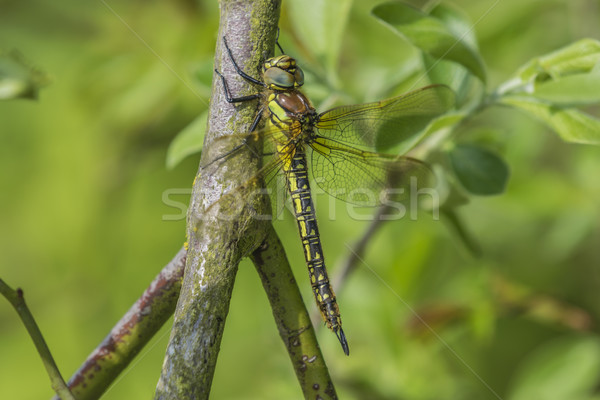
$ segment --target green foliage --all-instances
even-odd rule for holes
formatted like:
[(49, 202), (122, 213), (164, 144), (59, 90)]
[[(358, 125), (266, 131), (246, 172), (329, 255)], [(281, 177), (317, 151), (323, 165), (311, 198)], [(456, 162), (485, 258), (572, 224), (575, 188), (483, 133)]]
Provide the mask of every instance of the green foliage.
[[(280, 42), (288, 54), (295, 56), (306, 71), (305, 91), (320, 111), (341, 104), (365, 103), (391, 97), (431, 83), (446, 83), (456, 92), (458, 109), (432, 122), (411, 145), (395, 150), (430, 161), (440, 178), (441, 222), (426, 213), (385, 224), (372, 240), (358, 270), (337, 293), (353, 355), (344, 357), (334, 336), (324, 329), (317, 333), (341, 399), (497, 399), (490, 387), (503, 399), (598, 399), (598, 242), (600, 238), (600, 150), (594, 146), (577, 146), (566, 143), (598, 143), (598, 13), (591, 1), (565, 2), (506, 0), (499, 2), (457, 0), (455, 9), (443, 1), (427, 10), (410, 9), (398, 2), (375, 7), (371, 2), (325, 2), (317, 0), (291, 0), (283, 2)], [(40, 102), (0, 102), (0, 165), (5, 196), (0, 196), (0, 273), (7, 282), (22, 288), (63, 374), (68, 378), (182, 244), (185, 220), (162, 219), (179, 211), (163, 202), (164, 198), (184, 204), (198, 165), (197, 153), (203, 132), (203, 114), (217, 33), (218, 9), (216, 1), (150, 3), (134, 1), (110, 5), (162, 59), (158, 59), (110, 11), (70, 0), (52, 5), (37, 1), (11, 4), (0, 16), (1, 45), (18, 48), (53, 76), (53, 83), (40, 93)], [(300, 391), (275, 327), (259, 279), (250, 265), (242, 265), (238, 276), (211, 395), (216, 399), (261, 398), (297, 398)], [(12, 309), (0, 302), (0, 393), (3, 398), (49, 398), (51, 393), (44, 370)], [(327, 260), (332, 270), (347, 256), (351, 245), (367, 227), (370, 211), (350, 211), (346, 205), (317, 194), (317, 211)], [(108, 399), (150, 398), (157, 381), (168, 336), (168, 326), (104, 398)], [(308, 306), (312, 297), (294, 223), (286, 216), (275, 223)], [(189, 87), (200, 90), (201, 102)], [(444, 54), (458, 37), (457, 47)], [(506, 165), (512, 177), (506, 182)]]
[(556, 78), (535, 87), (535, 97), (541, 100), (559, 106), (580, 105), (600, 103), (600, 67), (596, 70), (591, 72)]
[(453, 9), (440, 6), (435, 9), (435, 13), (428, 14), (399, 2), (391, 2), (379, 5), (373, 9), (373, 15), (388, 25), (398, 34), (426, 53), (437, 59), (444, 59), (453, 61), (462, 65), (481, 80), (485, 82), (486, 76), (483, 62), (473, 42), (470, 43), (463, 39), (464, 35), (470, 30), (461, 15), (455, 14)]
[(514, 77), (499, 87), (497, 93), (499, 102), (525, 111), (544, 122), (559, 134), (563, 140), (576, 143), (600, 144), (600, 120), (572, 107), (600, 103), (600, 42), (592, 39), (584, 39), (563, 48), (532, 60), (519, 69)]
[(298, 17), (291, 20), (293, 27), (300, 41), (310, 48), (310, 52), (322, 66), (329, 79), (334, 79), (336, 69), (339, 63), (345, 31), (347, 26), (352, 0), (340, 0), (335, 2), (323, 1), (290, 1), (288, 5), (290, 15)]
[(453, 170), (463, 187), (471, 193), (477, 195), (493, 195), (502, 193), (506, 186), (509, 175), (509, 171), (508, 167), (504, 161), (494, 153), (484, 148), (471, 144), (456, 144), (448, 153)]
[(502, 104), (509, 105), (524, 110), (543, 121), (552, 129), (559, 134), (562, 139), (568, 142), (590, 144), (600, 144), (600, 120), (575, 109), (558, 107), (533, 97), (505, 96), (500, 100)]
[(591, 399), (597, 386), (597, 380), (600, 373), (600, 340), (593, 336), (567, 336), (545, 344), (536, 348), (527, 361), (516, 372), (512, 390), (508, 400), (535, 400)]
[(190, 123), (189, 125), (180, 132), (177, 135), (170, 144), (167, 152), (166, 163), (167, 169), (172, 169), (185, 158), (190, 155), (197, 153), (202, 149), (207, 121), (207, 113), (204, 112)]
[(6, 100), (20, 98), (33, 99), (37, 99), (39, 90), (50, 82), (49, 76), (39, 69), (32, 66), (21, 53), (16, 50), (6, 52), (0, 51), (0, 100)]
[(503, 88), (501, 92), (507, 92), (509, 87), (513, 91), (517, 88), (524, 88), (527, 86), (548, 83), (548, 82), (575, 75), (588, 74), (598, 70), (600, 61), (600, 42), (593, 39), (583, 39), (558, 50), (550, 52), (549, 54), (533, 58), (518, 70), (514, 78), (510, 80), (510, 84)]

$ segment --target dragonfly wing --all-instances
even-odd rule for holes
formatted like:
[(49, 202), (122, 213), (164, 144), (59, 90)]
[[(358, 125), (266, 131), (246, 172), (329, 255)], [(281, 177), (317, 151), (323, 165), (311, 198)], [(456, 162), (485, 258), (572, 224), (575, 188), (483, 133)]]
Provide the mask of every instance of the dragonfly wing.
[(201, 168), (206, 168), (225, 160), (236, 155), (239, 150), (250, 147), (258, 155), (271, 155), (275, 153), (275, 144), (272, 136), (280, 130), (277, 127), (269, 126), (249, 133), (239, 134), (232, 134), (220, 136), (215, 138), (205, 148), (210, 148), (212, 156), (209, 162), (201, 166)]
[(328, 138), (317, 136), (310, 144), (312, 151), (311, 161), (314, 180), (317, 185), (331, 196), (350, 203), (362, 206), (376, 206), (380, 204), (391, 194), (395, 200), (406, 198), (410, 192), (431, 185), (433, 174), (427, 164), (413, 158), (396, 156), (364, 151)]
[(412, 139), (434, 118), (448, 111), (453, 107), (455, 98), (454, 93), (449, 87), (442, 85), (432, 85), (392, 98), (372, 103), (337, 107), (320, 114), (316, 126), (320, 135), (341, 142), (360, 146), (366, 149), (379, 151), (390, 148), (398, 144)]
[(281, 166), (289, 155), (277, 155), (277, 156), (264, 159), (266, 162), (254, 176), (225, 194), (215, 203), (209, 207), (219, 206), (219, 215), (226, 218), (235, 218), (247, 205), (251, 203), (250, 199), (259, 196), (269, 195), (271, 204), (271, 208), (270, 212), (257, 214), (257, 217), (263, 219), (270, 219), (273, 214), (277, 215), (282, 211), (286, 198), (285, 177), (280, 172)]

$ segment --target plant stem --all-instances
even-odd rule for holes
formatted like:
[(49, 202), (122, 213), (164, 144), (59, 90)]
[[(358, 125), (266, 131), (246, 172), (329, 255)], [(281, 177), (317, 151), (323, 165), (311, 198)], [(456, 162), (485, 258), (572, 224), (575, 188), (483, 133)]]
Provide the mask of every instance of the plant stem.
[(0, 281), (0, 292), (11, 304), (15, 309), (33, 341), (50, 378), (52, 387), (62, 400), (76, 400), (70, 391), (61, 375), (49, 349), (35, 320), (25, 302), (23, 291), (20, 289), (14, 290), (7, 285), (1, 278)]
[(281, 243), (274, 229), (270, 226), (267, 237), (261, 246), (253, 252), (251, 258), (260, 276), (265, 290), (268, 296), (276, 323), (281, 337), (284, 342), (305, 398), (338, 399), (318, 344), (312, 324)]
[[(200, 165), (211, 165), (200, 169), (194, 185), (188, 215), (187, 231), (189, 244), (185, 274), (167, 352), (154, 399), (208, 399), (238, 265), (241, 258), (258, 247), (263, 241), (270, 223), (254, 217), (268, 207), (262, 196), (250, 196), (250, 191), (234, 191), (238, 196), (229, 195), (229, 201), (218, 202), (225, 192), (241, 186), (257, 173), (259, 160), (250, 150), (244, 147), (233, 156), (211, 163), (220, 154), (224, 152), (223, 146), (211, 146), (218, 137), (248, 132), (256, 111), (256, 103), (235, 105), (227, 103), (220, 80), (214, 74), (207, 132)], [(279, 15), (280, 0), (221, 0), (220, 28), (214, 66), (226, 77), (232, 94), (244, 95), (241, 85), (248, 86), (236, 75), (221, 38), (226, 37), (239, 66), (250, 75), (256, 75), (265, 57), (272, 54)], [(225, 211), (229, 214), (231, 203), (242, 206), (237, 215), (221, 215)]]

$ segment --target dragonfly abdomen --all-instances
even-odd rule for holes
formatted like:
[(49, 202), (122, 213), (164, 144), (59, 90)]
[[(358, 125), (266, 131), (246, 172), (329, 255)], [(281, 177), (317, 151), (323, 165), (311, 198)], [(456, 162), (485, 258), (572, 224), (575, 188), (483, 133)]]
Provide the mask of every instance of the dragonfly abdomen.
[(323, 251), (309, 185), (305, 151), (297, 146), (292, 158), (283, 169), (287, 179), (287, 183), (302, 243), (312, 288), (320, 313), (328, 328), (332, 330), (338, 337), (347, 355), (348, 353), (348, 345), (344, 334), (341, 328), (341, 317), (335, 294), (330, 284), (324, 260)]

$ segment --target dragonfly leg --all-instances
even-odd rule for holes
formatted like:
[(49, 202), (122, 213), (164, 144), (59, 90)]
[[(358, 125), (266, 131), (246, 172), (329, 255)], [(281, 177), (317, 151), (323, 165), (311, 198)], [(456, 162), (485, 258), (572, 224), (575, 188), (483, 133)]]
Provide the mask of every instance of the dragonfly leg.
[(228, 53), (229, 57), (233, 64), (238, 74), (248, 81), (261, 86), (266, 87), (265, 83), (252, 77), (244, 72), (237, 64), (230, 49), (228, 45), (225, 37), (223, 37), (223, 40)]
[(229, 151), (217, 157), (201, 168), (206, 168), (218, 161), (230, 156), (240, 150), (241, 148), (246, 147), (251, 150), (253, 154), (260, 158), (260, 155), (256, 151), (253, 146), (249, 145), (251, 140), (255, 142), (258, 138), (257, 134), (253, 133), (260, 120), (262, 116), (262, 109), (261, 109), (255, 119), (252, 125), (250, 130), (251, 134), (244, 138), (242, 142)]
[(258, 112), (250, 128), (250, 132), (254, 132), (256, 128), (262, 117), (263, 111), (262, 107)]
[(224, 76), (216, 69), (214, 71), (218, 74), (221, 79), (224, 89), (225, 96), (228, 103), (237, 103), (244, 102), (256, 99), (260, 97), (261, 95), (257, 93), (255, 94), (245, 96), (237, 97), (236, 98), (232, 97), (226, 80)]
[(206, 168), (218, 161), (228, 157), (232, 155), (244, 147), (248, 147), (252, 152), (254, 154), (258, 157), (259, 155), (252, 146), (249, 145), (249, 138), (245, 138), (243, 141), (232, 149), (221, 155), (215, 158), (207, 164), (203, 166), (202, 167), (202, 168)]
[(285, 53), (278, 41), (280, 32), (280, 28), (278, 26), (277, 30), (277, 34), (275, 42), (276, 45), (279, 49), (282, 54), (286, 54)]
[(202, 168), (204, 169), (210, 166), (216, 162), (225, 158), (231, 155), (239, 150), (246, 145), (246, 141), (244, 140), (245, 141), (235, 147), (231, 150), (213, 159), (213, 160), (201, 167)]

